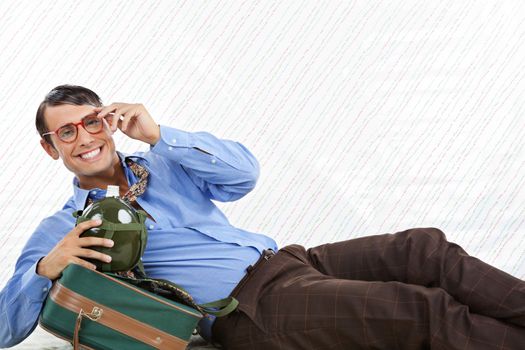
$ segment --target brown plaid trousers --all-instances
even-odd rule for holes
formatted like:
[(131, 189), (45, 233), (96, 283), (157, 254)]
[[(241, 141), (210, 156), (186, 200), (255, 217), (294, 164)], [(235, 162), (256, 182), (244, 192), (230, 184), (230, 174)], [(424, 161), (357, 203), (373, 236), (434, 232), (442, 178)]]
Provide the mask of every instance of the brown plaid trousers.
[(240, 303), (237, 311), (224, 318), (217, 319), (213, 327), (214, 339), (227, 350), (316, 349), (447, 349), (509, 349), (516, 350), (525, 349), (525, 282), (470, 256), (458, 245), (448, 242), (440, 230), (433, 228), (418, 228), (392, 234), (371, 236), (320, 246), (306, 250), (300, 245), (291, 245), (283, 248), (273, 257), (261, 258), (247, 273), (232, 293)]

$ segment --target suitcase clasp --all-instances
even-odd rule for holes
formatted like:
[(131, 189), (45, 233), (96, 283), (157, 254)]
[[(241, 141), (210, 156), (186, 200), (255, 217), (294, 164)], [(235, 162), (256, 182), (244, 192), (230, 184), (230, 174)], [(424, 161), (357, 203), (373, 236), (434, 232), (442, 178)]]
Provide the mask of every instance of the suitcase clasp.
[(82, 316), (86, 317), (92, 321), (98, 321), (98, 319), (102, 316), (103, 312), (103, 311), (101, 308), (94, 306), (90, 314), (85, 312), (81, 309), (79, 315), (79, 316), (83, 317)]
[(80, 349), (79, 344), (79, 333), (81, 326), (82, 318), (85, 317), (95, 322), (99, 320), (103, 313), (103, 311), (101, 308), (94, 306), (91, 312), (92, 313), (87, 313), (81, 308), (77, 317), (74, 330), (73, 339), (73, 349), (76, 350)]

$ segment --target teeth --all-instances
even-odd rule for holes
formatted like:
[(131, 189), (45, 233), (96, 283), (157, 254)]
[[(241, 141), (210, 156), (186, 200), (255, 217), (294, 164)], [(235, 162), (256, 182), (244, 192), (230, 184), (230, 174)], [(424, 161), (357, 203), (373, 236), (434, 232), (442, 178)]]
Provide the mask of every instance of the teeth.
[(94, 150), (87, 153), (82, 154), (79, 156), (83, 159), (90, 159), (94, 157), (100, 153), (100, 148), (98, 148)]

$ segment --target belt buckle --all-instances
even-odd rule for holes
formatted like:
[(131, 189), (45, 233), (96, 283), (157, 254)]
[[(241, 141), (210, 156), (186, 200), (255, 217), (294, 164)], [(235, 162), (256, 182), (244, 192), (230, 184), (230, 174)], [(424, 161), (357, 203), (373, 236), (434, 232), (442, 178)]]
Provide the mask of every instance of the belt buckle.
[(264, 253), (264, 259), (268, 261), (271, 258), (275, 255), (275, 252), (271, 249), (266, 249), (268, 250), (264, 250), (263, 255)]

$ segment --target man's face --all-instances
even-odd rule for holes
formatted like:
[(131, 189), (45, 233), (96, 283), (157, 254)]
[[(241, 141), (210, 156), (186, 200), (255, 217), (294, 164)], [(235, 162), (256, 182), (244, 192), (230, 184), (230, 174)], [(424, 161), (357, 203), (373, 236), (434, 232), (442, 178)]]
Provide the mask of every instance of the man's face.
[[(50, 135), (52, 139), (54, 147), (41, 140), (41, 144), (49, 155), (55, 159), (61, 158), (65, 166), (78, 177), (82, 184), (84, 178), (91, 177), (102, 176), (112, 169), (119, 161), (114, 142), (106, 122), (104, 120), (104, 127), (99, 133), (93, 134), (88, 133), (81, 124), (77, 126), (77, 136), (76, 140), (70, 143), (66, 143), (59, 139), (57, 135)], [(81, 121), (83, 117), (92, 113), (94, 106), (90, 105), (67, 105), (53, 106), (47, 107), (45, 111), (45, 120), (49, 131), (54, 131), (68, 123), (77, 123)]]

